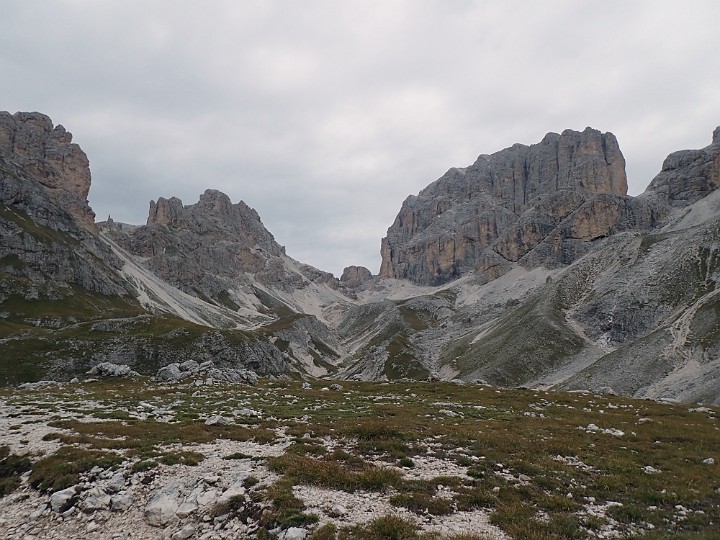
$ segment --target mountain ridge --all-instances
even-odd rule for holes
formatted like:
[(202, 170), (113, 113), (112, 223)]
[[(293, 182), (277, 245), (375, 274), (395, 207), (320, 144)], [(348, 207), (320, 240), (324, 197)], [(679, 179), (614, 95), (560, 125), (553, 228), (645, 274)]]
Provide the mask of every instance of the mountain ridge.
[[(720, 298), (717, 293), (720, 265), (716, 238), (720, 237), (720, 127), (707, 148), (673, 152), (641, 196), (628, 197), (624, 158), (614, 135), (591, 129), (547, 134), (538, 145), (517, 145), (480, 158), (466, 169), (452, 169), (417, 195), (408, 197), (382, 243), (383, 263), (378, 277), (363, 267), (348, 267), (340, 278), (289, 258), (252, 208), (215, 190), (205, 190), (197, 203), (185, 205), (175, 197), (151, 200), (146, 225), (130, 226), (109, 220), (88, 226), (89, 164), (70, 134), (39, 113), (1, 113), (0, 118), (0, 228), (0, 346), (13, 356), (28, 351), (22, 372), (6, 381), (36, 378), (44, 373), (64, 378), (108, 359), (148, 372), (176, 360), (222, 358), (228, 367), (252, 369), (265, 376), (379, 379), (434, 378), (477, 380), (507, 386), (523, 385), (577, 389), (611, 388), (622, 394), (720, 402)], [(71, 328), (90, 328), (100, 319), (112, 321), (125, 343)], [(43, 341), (50, 334), (65, 344), (49, 352)], [(66, 155), (72, 164), (62, 168), (54, 155)], [(148, 331), (138, 332), (136, 321), (148, 320)], [(181, 341), (172, 327), (190, 333)]]

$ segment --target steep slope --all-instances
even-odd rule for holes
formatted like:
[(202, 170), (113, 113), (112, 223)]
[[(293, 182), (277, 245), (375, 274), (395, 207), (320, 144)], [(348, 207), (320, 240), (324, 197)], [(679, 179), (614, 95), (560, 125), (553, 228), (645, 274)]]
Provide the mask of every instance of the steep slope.
[[(535, 385), (579, 389), (608, 387), (627, 395), (720, 402), (720, 296), (718, 284), (720, 277), (720, 195), (718, 176), (720, 169), (720, 130), (715, 131), (712, 144), (704, 149), (677, 152), (668, 157), (661, 171), (641, 197), (609, 199), (622, 209), (617, 213), (597, 212), (603, 219), (586, 219), (587, 226), (605, 228), (608, 234), (587, 242), (587, 254), (562, 268), (556, 259), (535, 258), (534, 269), (516, 278), (531, 259), (518, 260), (511, 270), (489, 283), (486, 272), (472, 272), (404, 305), (411, 309), (401, 317), (391, 318), (392, 309), (374, 303), (361, 308), (372, 316), (376, 331), (365, 340), (387, 345), (382, 339), (392, 326), (381, 321), (395, 320), (395, 331), (408, 345), (397, 354), (412, 355), (411, 365), (420, 364), (437, 376), (486, 381), (504, 386)], [(379, 354), (376, 348), (361, 355), (347, 373), (377, 377), (388, 373), (383, 367), (390, 356)], [(567, 234), (585, 205), (596, 205), (608, 196), (601, 194), (586, 202), (554, 233), (567, 239), (581, 236)], [(422, 316), (428, 305), (436, 305), (440, 294), (446, 301), (433, 317)], [(640, 228), (618, 227), (618, 214), (627, 224), (629, 217), (645, 224)], [(631, 215), (638, 210), (651, 211), (642, 218)], [(613, 227), (631, 229), (614, 233)], [(531, 250), (537, 251), (547, 239)]]
[(61, 125), (54, 128), (48, 117), (35, 113), (19, 113), (13, 116), (0, 112), (0, 296), (5, 328), (9, 324), (43, 324), (43, 310), (47, 312), (47, 323), (56, 325), (79, 315), (51, 308), (66, 301), (89, 313), (100, 313), (108, 303), (115, 303), (124, 313), (138, 311), (133, 288), (116, 274), (122, 263), (95, 235), (94, 215), (85, 200), (90, 180), (87, 158), (77, 145), (71, 143), (72, 137)]

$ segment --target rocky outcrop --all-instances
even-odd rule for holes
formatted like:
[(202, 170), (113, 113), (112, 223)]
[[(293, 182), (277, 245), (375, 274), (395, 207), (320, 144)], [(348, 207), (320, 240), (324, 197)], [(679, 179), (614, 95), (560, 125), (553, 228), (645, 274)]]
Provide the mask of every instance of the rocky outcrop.
[(256, 211), (242, 201), (233, 205), (228, 196), (216, 190), (206, 190), (195, 205), (184, 205), (179, 198), (159, 198), (157, 202), (151, 201), (147, 225), (134, 228), (103, 227), (108, 235), (131, 254), (145, 258), (144, 264), (160, 277), (189, 294), (211, 299), (228, 307), (237, 308), (237, 302), (228, 296), (228, 289), (249, 288), (258, 283), (266, 287), (289, 290), (301, 288), (314, 281), (325, 283), (338, 281), (332, 275), (293, 261), (285, 255), (285, 248), (277, 243), (272, 235), (263, 225)]
[[(74, 197), (71, 193), (60, 189), (49, 189), (17, 165), (0, 156), (0, 276), (0, 301), (9, 296), (16, 296), (28, 299), (43, 298), (57, 300), (65, 296), (86, 292), (129, 297), (134, 292), (132, 286), (116, 274), (122, 262), (89, 231), (78, 222), (61, 194)], [(71, 287), (80, 287), (74, 292)]]
[(349, 266), (344, 269), (340, 279), (340, 282), (347, 287), (354, 288), (358, 287), (373, 280), (373, 276), (369, 269), (362, 266)]
[(38, 113), (19, 112), (12, 115), (7, 112), (0, 112), (0, 157), (14, 164), (48, 189), (54, 198), (73, 215), (79, 224), (91, 232), (95, 231), (94, 221), (95, 215), (89, 206), (87, 200), (91, 179), (88, 158), (81, 148), (72, 142), (72, 134), (61, 125), (54, 126), (49, 116)]
[(649, 196), (655, 195), (674, 207), (683, 207), (692, 204), (705, 197), (720, 186), (720, 126), (714, 130), (712, 143), (703, 149), (678, 151), (669, 155), (663, 163), (661, 172), (652, 180), (644, 195)]
[[(420, 284), (440, 284), (472, 271), (485, 274), (488, 280), (506, 271), (545, 241), (553, 242), (556, 249), (544, 250), (545, 256), (535, 255), (529, 258), (551, 267), (569, 262), (588, 251), (577, 242), (587, 242), (609, 235), (628, 226), (645, 227), (653, 224), (659, 217), (650, 209), (636, 209), (628, 216), (627, 187), (623, 156), (613, 135), (588, 128), (581, 132), (566, 130), (560, 135), (550, 132), (539, 144), (528, 146), (518, 144), (491, 155), (481, 155), (473, 165), (465, 169), (453, 169), (415, 196), (407, 198), (381, 246), (382, 264), (379, 277), (405, 278)], [(613, 212), (605, 214), (603, 208), (612, 208)]]
[(228, 196), (217, 190), (208, 189), (200, 197), (197, 204), (183, 206), (182, 201), (175, 197), (169, 199), (159, 198), (157, 202), (151, 201), (147, 225), (152, 226), (156, 224), (180, 231), (190, 231), (219, 240), (227, 240), (231, 238), (241, 247), (247, 250), (260, 250), (272, 255), (278, 256), (284, 252), (284, 248), (276, 243), (274, 237), (263, 225), (257, 212), (242, 201), (234, 205)]
[(192, 377), (199, 382), (203, 380), (210, 381), (240, 382), (255, 386), (258, 382), (257, 375), (253, 372), (248, 370), (227, 368), (219, 370), (211, 360), (199, 364), (193, 360), (189, 360), (182, 363), (173, 363), (159, 369), (156, 375), (156, 379), (160, 381), (172, 382), (176, 382), (189, 377)]

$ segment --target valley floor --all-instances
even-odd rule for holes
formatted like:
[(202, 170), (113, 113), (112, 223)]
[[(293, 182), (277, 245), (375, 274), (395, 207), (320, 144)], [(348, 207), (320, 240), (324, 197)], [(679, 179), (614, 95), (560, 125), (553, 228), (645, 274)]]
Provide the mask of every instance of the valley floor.
[(0, 390), (0, 495), (0, 538), (187, 539), (275, 538), (286, 539), (345, 539), (420, 538), (451, 539), (684, 537), (717, 538), (720, 534), (720, 435), (716, 407), (634, 400), (610, 395), (497, 389), (489, 386), (442, 383), (315, 383), (261, 381), (257, 387), (204, 381), (163, 385), (145, 378), (104, 380)]

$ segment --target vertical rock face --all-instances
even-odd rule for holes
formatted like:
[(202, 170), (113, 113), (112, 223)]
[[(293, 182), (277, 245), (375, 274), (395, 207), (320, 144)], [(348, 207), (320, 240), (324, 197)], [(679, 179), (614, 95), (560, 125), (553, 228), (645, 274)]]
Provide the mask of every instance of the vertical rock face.
[(133, 291), (132, 286), (117, 275), (121, 262), (108, 247), (98, 241), (94, 224), (94, 215), (86, 200), (90, 184), (90, 174), (86, 155), (77, 145), (71, 143), (71, 135), (61, 126), (55, 126), (47, 116), (37, 113), (15, 113), (0, 112), (0, 276), (0, 304), (9, 296), (29, 301), (57, 301), (77, 294), (76, 299), (87, 293), (129, 298)]
[[(588, 128), (581, 132), (566, 130), (562, 134), (548, 133), (539, 144), (528, 146), (518, 144), (491, 155), (481, 155), (473, 165), (464, 169), (452, 169), (417, 195), (406, 198), (395, 221), (382, 241), (380, 277), (409, 279), (420, 284), (439, 284), (471, 271), (485, 272), (489, 280), (500, 275), (515, 262), (519, 262), (540, 244), (551, 239), (555, 230), (560, 232), (559, 242), (572, 237), (571, 230), (579, 229), (583, 240), (590, 240), (607, 235), (621, 219), (620, 215), (593, 226), (560, 227), (581, 207), (598, 196), (608, 196), (622, 200), (626, 198), (627, 184), (624, 159), (614, 135)], [(549, 255), (549, 265), (564, 263), (554, 255)]]
[(673, 207), (681, 207), (690, 205), (706, 196), (720, 186), (720, 126), (714, 130), (712, 143), (703, 149), (678, 151), (671, 154), (664, 161), (661, 172), (654, 178), (644, 194), (658, 196)]
[(79, 224), (91, 232), (95, 232), (94, 215), (87, 202), (91, 179), (88, 159), (83, 150), (76, 144), (72, 143), (72, 135), (61, 125), (54, 126), (49, 117), (39, 113), (18, 112), (13, 115), (7, 112), (0, 112), (0, 157), (15, 164), (46, 187), (54, 191), (55, 198), (73, 215)]

